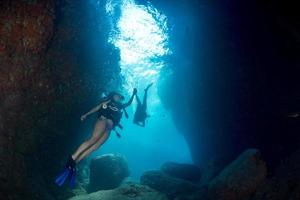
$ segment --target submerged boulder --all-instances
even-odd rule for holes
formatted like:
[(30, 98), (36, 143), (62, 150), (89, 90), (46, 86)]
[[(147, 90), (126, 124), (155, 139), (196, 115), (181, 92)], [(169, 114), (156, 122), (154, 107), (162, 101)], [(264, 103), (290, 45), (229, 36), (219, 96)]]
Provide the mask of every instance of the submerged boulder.
[(100, 191), (85, 195), (82, 195), (76, 196), (68, 200), (167, 200), (167, 197), (163, 194), (156, 191), (146, 186), (137, 184), (125, 184), (120, 187), (112, 190), (108, 190)]
[(182, 179), (190, 181), (195, 182), (199, 181), (201, 178), (201, 172), (200, 168), (195, 165), (191, 164), (186, 164), (171, 162), (167, 162), (162, 165), (161, 170), (167, 174), (173, 177)]
[(215, 200), (240, 200), (249, 198), (265, 180), (267, 173), (267, 171), (265, 162), (261, 160), (259, 151), (255, 149), (249, 149), (243, 153), (235, 160), (229, 165), (218, 175), (210, 182), (208, 190), (209, 198)]
[(217, 160), (211, 159), (203, 166), (202, 171), (202, 175), (200, 181), (198, 183), (200, 186), (207, 187), (213, 178), (215, 178), (218, 173), (223, 169), (224, 163), (216, 161)]
[(119, 186), (125, 178), (129, 176), (129, 171), (128, 167), (127, 162), (123, 156), (111, 154), (107, 154), (95, 158), (91, 161), (90, 166), (90, 180), (88, 190), (88, 192), (94, 192), (100, 190), (106, 190), (113, 189)]
[(152, 170), (154, 171), (149, 171), (144, 173), (141, 178), (141, 184), (146, 185), (154, 189), (167, 195), (170, 199), (174, 199), (176, 197), (196, 192), (200, 190), (200, 187), (188, 181), (182, 179), (174, 178), (158, 170)]
[(280, 200), (284, 199), (295, 200), (300, 200), (300, 149), (287, 159), (283, 161), (281, 165), (274, 170), (274, 175), (266, 181), (264, 185), (258, 189), (252, 200), (258, 200), (262, 199), (267, 200)]

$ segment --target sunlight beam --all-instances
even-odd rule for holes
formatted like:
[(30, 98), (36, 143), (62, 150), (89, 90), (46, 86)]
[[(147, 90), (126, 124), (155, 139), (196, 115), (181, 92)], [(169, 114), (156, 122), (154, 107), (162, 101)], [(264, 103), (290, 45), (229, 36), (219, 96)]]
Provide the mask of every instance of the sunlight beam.
[[(164, 67), (163, 56), (167, 55), (171, 52), (167, 46), (168, 40), (166, 17), (150, 5), (146, 6), (142, 5), (138, 5), (132, 0), (123, 0), (121, 7), (121, 15), (116, 27), (117, 30), (112, 31), (116, 34), (112, 34), (109, 40), (110, 42), (120, 49), (120, 55), (121, 59), (120, 61), (121, 73), (124, 79), (124, 86), (127, 91), (131, 91), (133, 87), (145, 87), (145, 84), (152, 82), (156, 83), (161, 69)], [(113, 12), (112, 6), (110, 0), (110, 5), (107, 5), (107, 12)]]

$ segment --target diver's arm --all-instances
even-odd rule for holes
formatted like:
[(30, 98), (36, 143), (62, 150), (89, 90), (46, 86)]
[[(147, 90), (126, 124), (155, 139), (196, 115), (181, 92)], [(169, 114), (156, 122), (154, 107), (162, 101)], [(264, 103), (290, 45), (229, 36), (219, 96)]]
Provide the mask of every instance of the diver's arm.
[(108, 103), (110, 100), (104, 102), (102, 102), (98, 105), (90, 110), (90, 111), (85, 114), (81, 116), (81, 121), (83, 121), (87, 118), (86, 117), (100, 110), (101, 106), (104, 104)]
[(127, 103), (123, 104), (123, 108), (125, 108), (129, 106), (129, 104), (130, 106), (133, 100), (135, 95), (136, 95), (137, 91), (136, 87), (135, 89), (134, 87), (133, 93), (130, 99)]

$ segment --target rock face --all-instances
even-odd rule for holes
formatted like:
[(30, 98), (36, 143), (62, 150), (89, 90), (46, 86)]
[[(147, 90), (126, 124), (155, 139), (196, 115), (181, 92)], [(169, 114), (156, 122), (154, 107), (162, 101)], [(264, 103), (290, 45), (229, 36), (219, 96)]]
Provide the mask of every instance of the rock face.
[[(169, 64), (172, 68), (172, 77), (163, 76), (158, 88), (162, 102), (171, 109), (176, 126), (185, 135), (195, 162), (200, 165), (205, 164), (211, 158), (218, 161), (224, 161), (223, 167), (245, 149), (251, 147), (259, 148), (270, 166), (275, 166), (286, 156), (292, 153), (299, 145), (300, 122), (286, 117), (287, 112), (299, 112), (299, 85), (293, 81), (298, 79), (300, 61), (298, 55), (294, 52), (299, 52), (298, 37), (292, 36), (295, 30), (299, 34), (299, 29), (294, 16), (298, 16), (296, 8), (296, 2), (288, 4), (283, 1), (279, 3), (259, 1), (232, 1), (229, 7), (226, 1), (172, 0), (152, 0), (155, 6), (166, 15), (173, 26), (169, 39), (173, 52)], [(282, 24), (289, 24), (290, 29), (273, 22), (275, 13), (288, 13), (282, 15)], [(291, 63), (288, 68), (281, 70), (287, 63)], [(184, 97), (179, 101), (175, 97), (179, 95)], [(205, 51), (198, 51), (200, 47), (205, 47)], [(271, 45), (261, 41), (269, 41)], [(221, 12), (215, 12), (216, 8)], [(256, 59), (259, 54), (260, 59)]]
[(122, 156), (110, 154), (106, 154), (108, 155), (103, 155), (93, 159), (90, 164), (90, 181), (88, 189), (89, 192), (94, 192), (100, 190), (106, 190), (113, 189), (119, 186), (125, 178), (129, 176), (129, 171), (128, 167), (127, 162)]
[[(55, 96), (54, 92), (53, 80), (50, 74), (50, 70), (45, 67), (44, 55), (47, 48), (51, 41), (54, 31), (55, 6), (53, 1), (37, 1), (33, 2), (10, 0), (12, 1), (1, 1), (0, 6), (0, 113), (0, 198), (6, 197), (8, 199), (18, 198), (19, 193), (23, 193), (23, 197), (32, 195), (30, 187), (35, 189), (34, 193), (39, 193), (45, 199), (50, 198), (45, 194), (43, 194), (44, 190), (41, 185), (45, 185), (42, 179), (38, 185), (31, 185), (32, 181), (27, 180), (31, 173), (25, 169), (35, 170), (25, 161), (38, 160), (40, 159), (37, 154), (39, 143), (45, 139), (46, 135), (40, 132), (48, 122), (49, 113), (53, 111), (47, 103), (53, 101)], [(35, 177), (40, 177), (36, 173)], [(42, 192), (37, 192), (40, 188)]]
[(282, 163), (275, 171), (273, 177), (269, 178), (263, 186), (259, 188), (257, 192), (251, 200), (262, 200), (260, 199), (269, 200), (279, 200), (286, 199), (293, 200), (300, 199), (300, 148), (299, 150)]
[(241, 154), (240, 156), (229, 165), (218, 175), (210, 182), (208, 190), (209, 198), (213, 200), (237, 200), (246, 199), (250, 197), (264, 181), (266, 177), (267, 173), (265, 162), (261, 160), (259, 151), (254, 149), (250, 149)]
[(185, 194), (190, 194), (199, 191), (200, 189), (198, 186), (190, 182), (180, 179), (171, 177), (164, 173), (158, 170), (152, 170), (154, 171), (149, 171), (144, 173), (141, 178), (141, 184), (146, 185), (156, 190), (165, 194), (171, 199), (175, 198), (175, 197), (184, 195)]
[(61, 169), (68, 154), (75, 149), (78, 142), (80, 123), (78, 123), (80, 115), (95, 104), (111, 79), (118, 80), (119, 68), (118, 64), (119, 58), (118, 51), (111, 45), (107, 43), (107, 33), (110, 29), (106, 19), (101, 10), (106, 8), (97, 8), (88, 1), (84, 0), (72, 1), (50, 0), (10, 0), (0, 2), (0, 198), (11, 199), (55, 199), (59, 196), (64, 196), (65, 191), (53, 187), (53, 179)]
[(201, 172), (200, 168), (192, 164), (183, 164), (171, 162), (166, 162), (168, 163), (164, 163), (161, 168), (162, 171), (170, 176), (177, 178), (183, 179), (189, 181), (196, 182), (200, 180), (201, 178)]
[(154, 190), (149, 188), (149, 187), (136, 184), (126, 184), (122, 186), (113, 190), (110, 190), (100, 191), (86, 195), (84, 195), (76, 196), (68, 200), (167, 200), (166, 196)]
[(218, 164), (216, 161), (210, 160), (212, 161), (208, 161), (204, 167), (202, 169), (202, 174), (200, 182), (199, 180), (199, 185), (202, 186), (208, 186), (210, 182), (222, 169), (222, 164)]

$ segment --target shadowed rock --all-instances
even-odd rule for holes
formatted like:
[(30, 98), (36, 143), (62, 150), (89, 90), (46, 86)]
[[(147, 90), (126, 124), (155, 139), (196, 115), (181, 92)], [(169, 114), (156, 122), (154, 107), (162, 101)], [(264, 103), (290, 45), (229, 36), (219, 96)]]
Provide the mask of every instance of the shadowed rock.
[(111, 79), (118, 80), (119, 72), (119, 51), (112, 45), (107, 43), (107, 33), (110, 29), (105, 13), (91, 4), (91, 1), (81, 0), (75, 1), (53, 0), (1, 0), (0, 5), (0, 124), (0, 199), (41, 199), (45, 200), (62, 199), (66, 196), (70, 196), (68, 191), (53, 186), (53, 179), (59, 173), (65, 162), (65, 158), (72, 150), (80, 134), (80, 127), (85, 125), (78, 123), (80, 115), (99, 100), (99, 95), (106, 89), (112, 89)]
[(200, 180), (198, 184), (201, 186), (208, 186), (211, 181), (212, 180), (217, 176), (219, 172), (224, 168), (221, 167), (225, 165), (221, 162), (218, 162), (214, 160), (210, 160), (203, 166), (202, 171), (202, 175)]
[(82, 195), (76, 196), (68, 200), (167, 200), (166, 196), (154, 190), (149, 188), (149, 187), (136, 184), (126, 184), (122, 186), (113, 190), (110, 190), (100, 191), (86, 195)]
[(167, 162), (162, 165), (161, 170), (167, 174), (173, 177), (182, 179), (190, 181), (195, 182), (199, 181), (201, 177), (201, 173), (200, 168), (195, 165), (191, 164), (184, 164), (172, 162)]
[(293, 200), (300, 199), (300, 149), (283, 162), (274, 172), (274, 176), (267, 180), (265, 184), (261, 187), (258, 190), (252, 199), (253, 200), (258, 200), (262, 199), (267, 200), (279, 200), (286, 199)]
[(89, 192), (94, 192), (100, 190), (104, 190), (113, 189), (119, 186), (126, 177), (129, 176), (129, 171), (128, 167), (127, 162), (122, 156), (110, 154), (106, 154), (108, 155), (103, 155), (92, 160), (90, 166), (90, 181), (88, 189)]
[(237, 200), (246, 199), (250, 197), (264, 181), (266, 177), (267, 171), (266, 167), (265, 162), (260, 159), (260, 154), (258, 150), (253, 149), (249, 149), (243, 153), (235, 160), (229, 165), (217, 176), (213, 179), (209, 185), (209, 198), (215, 200)]
[(171, 199), (173, 199), (178, 196), (195, 193), (196, 192), (200, 190), (200, 187), (188, 181), (181, 179), (171, 177), (164, 173), (158, 170), (152, 170), (154, 171), (149, 171), (144, 173), (141, 178), (141, 184), (146, 185), (156, 190), (165, 194)]

